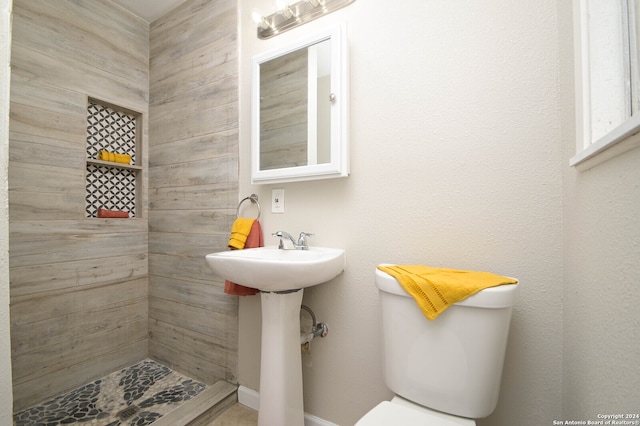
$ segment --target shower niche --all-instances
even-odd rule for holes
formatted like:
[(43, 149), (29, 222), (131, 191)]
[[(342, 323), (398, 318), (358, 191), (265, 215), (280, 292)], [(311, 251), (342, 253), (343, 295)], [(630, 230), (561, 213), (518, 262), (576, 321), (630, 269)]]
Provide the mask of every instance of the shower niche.
[(140, 217), (140, 199), (142, 176), (141, 142), (142, 114), (125, 108), (95, 99), (89, 97), (87, 106), (86, 170), (85, 174), (86, 190), (86, 218), (108, 217)]

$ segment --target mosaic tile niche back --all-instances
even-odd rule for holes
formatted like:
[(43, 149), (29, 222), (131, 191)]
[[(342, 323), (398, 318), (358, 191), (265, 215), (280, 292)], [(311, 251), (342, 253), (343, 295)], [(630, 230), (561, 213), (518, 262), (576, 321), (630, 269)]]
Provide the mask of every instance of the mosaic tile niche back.
[(176, 408), (183, 402), (193, 398), (205, 389), (206, 385), (181, 375), (152, 360), (146, 360), (116, 372), (76, 389), (14, 415), (14, 426), (47, 426), (71, 424), (112, 426), (129, 425), (141, 426), (150, 424)]
[[(88, 106), (87, 121), (87, 158), (93, 160), (98, 159), (100, 150), (130, 155), (132, 165), (137, 163), (136, 149), (136, 117), (131, 115), (91, 101)], [(86, 170), (86, 217), (96, 217), (99, 208), (129, 212), (130, 217), (136, 217), (136, 172), (132, 170), (87, 163)]]

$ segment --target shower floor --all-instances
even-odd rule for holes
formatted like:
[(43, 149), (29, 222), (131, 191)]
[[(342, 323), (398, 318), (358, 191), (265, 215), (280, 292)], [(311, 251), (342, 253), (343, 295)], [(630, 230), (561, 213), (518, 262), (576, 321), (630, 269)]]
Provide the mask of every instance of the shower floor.
[(116, 426), (125, 425), (141, 426), (150, 424), (176, 408), (183, 402), (194, 397), (206, 389), (206, 385), (179, 374), (153, 360), (146, 360), (116, 372), (14, 415), (14, 426), (42, 426), (71, 424)]

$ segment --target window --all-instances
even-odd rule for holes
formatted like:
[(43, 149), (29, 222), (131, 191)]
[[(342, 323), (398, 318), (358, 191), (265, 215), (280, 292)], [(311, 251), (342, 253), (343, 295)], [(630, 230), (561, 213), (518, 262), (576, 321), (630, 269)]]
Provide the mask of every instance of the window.
[(571, 160), (571, 165), (577, 165), (597, 156), (605, 159), (640, 145), (640, 70), (639, 66), (640, 12), (640, 0), (575, 0), (577, 22), (576, 43), (576, 55), (577, 145), (577, 153)]

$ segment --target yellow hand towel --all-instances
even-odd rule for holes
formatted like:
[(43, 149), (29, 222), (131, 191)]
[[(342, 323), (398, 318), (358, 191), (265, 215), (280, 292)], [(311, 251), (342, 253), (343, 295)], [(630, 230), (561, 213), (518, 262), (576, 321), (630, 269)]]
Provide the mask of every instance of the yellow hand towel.
[(107, 161), (120, 163), (125, 164), (129, 164), (131, 160), (131, 156), (127, 154), (112, 153), (105, 150), (100, 150), (98, 159), (103, 161)]
[(389, 266), (379, 266), (378, 269), (396, 278), (401, 285), (416, 301), (420, 309), (429, 320), (434, 319), (451, 305), (464, 299), (486, 288), (507, 284), (516, 284), (517, 280), (487, 272), (482, 272), (430, 267), (422, 265), (391, 265)]
[(244, 249), (247, 238), (251, 230), (253, 223), (256, 219), (237, 218), (232, 225), (231, 234), (229, 241), (228, 246), (233, 249)]

